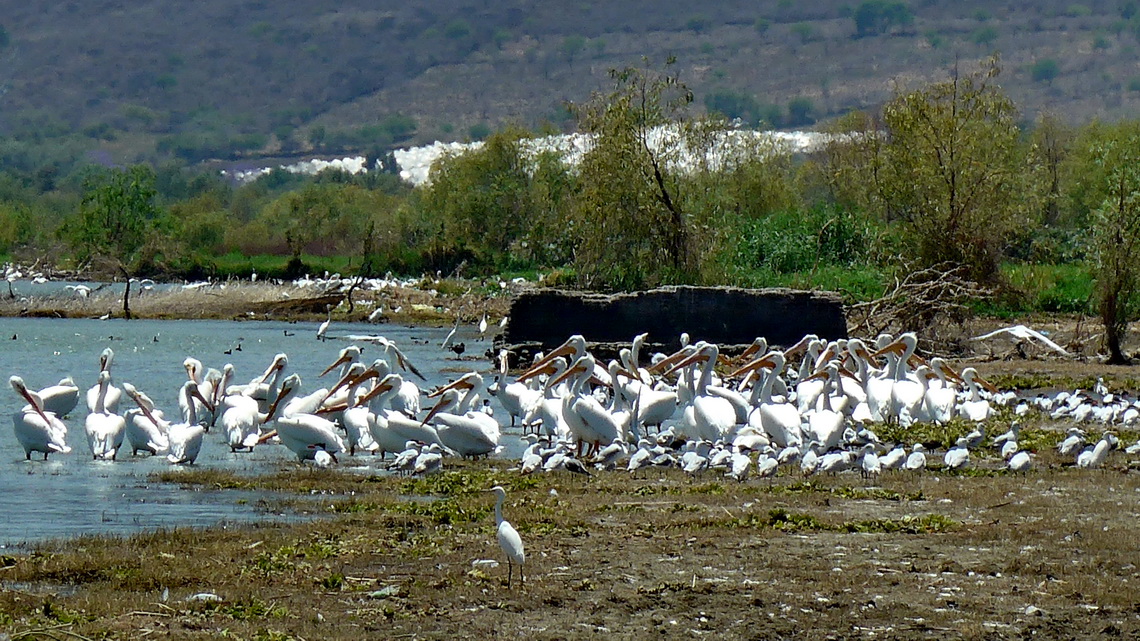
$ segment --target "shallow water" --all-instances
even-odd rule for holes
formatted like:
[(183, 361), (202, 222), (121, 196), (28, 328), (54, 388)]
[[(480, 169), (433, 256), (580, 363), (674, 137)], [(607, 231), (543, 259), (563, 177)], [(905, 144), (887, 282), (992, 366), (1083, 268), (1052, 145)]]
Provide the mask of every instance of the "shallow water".
[[(349, 342), (336, 338), (354, 334), (381, 334), (393, 340), (427, 378), (427, 382), (413, 379), (425, 390), (473, 369), (488, 371), (488, 360), (461, 360), (439, 347), (450, 328), (410, 328), (400, 326), (332, 323), (328, 341), (315, 340), (317, 323), (0, 318), (0, 373), (6, 382), (0, 394), (0, 413), (11, 418), (25, 403), (6, 385), (7, 376), (20, 375), (31, 389), (41, 389), (70, 374), (83, 392), (95, 384), (99, 353), (107, 346), (115, 351), (112, 373), (117, 386), (128, 381), (152, 397), (168, 415), (177, 415), (177, 391), (187, 377), (181, 362), (191, 355), (210, 367), (234, 364), (239, 383), (258, 377), (279, 351), (289, 355), (289, 370), (302, 376), (302, 393), (333, 384), (334, 376), (316, 377)], [(0, 512), (10, 517), (0, 528), (0, 546), (84, 534), (127, 533), (160, 527), (211, 525), (267, 518), (255, 492), (198, 491), (150, 481), (150, 474), (170, 468), (164, 457), (132, 456), (124, 450), (116, 462), (92, 461), (82, 427), (86, 410), (81, 397), (80, 406), (67, 418), (69, 454), (56, 454), (44, 463), (36, 453), (29, 463), (14, 436), (9, 418), (0, 423), (0, 488)], [(231, 453), (218, 430), (209, 432), (196, 465), (253, 474), (299, 465), (291, 453), (280, 445), (265, 445), (250, 453)], [(466, 356), (481, 355), (490, 343), (478, 340), (476, 328), (460, 327), (455, 340), (466, 343)], [(342, 457), (342, 466), (367, 471), (383, 469), (375, 456)], [(363, 348), (362, 361), (371, 362), (380, 348), (356, 342)], [(507, 453), (517, 452), (517, 431), (511, 431)], [(120, 410), (134, 405), (124, 396)]]

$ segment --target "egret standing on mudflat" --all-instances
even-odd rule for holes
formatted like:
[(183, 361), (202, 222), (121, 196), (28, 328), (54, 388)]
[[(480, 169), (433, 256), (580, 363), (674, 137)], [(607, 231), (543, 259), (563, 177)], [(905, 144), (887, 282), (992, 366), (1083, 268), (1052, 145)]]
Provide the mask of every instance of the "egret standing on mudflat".
[(516, 529), (502, 517), (502, 505), (505, 499), (506, 493), (503, 487), (495, 486), (490, 491), (496, 494), (495, 516), (497, 527), (496, 533), (499, 545), (508, 558), (508, 588), (510, 588), (513, 571), (513, 565), (517, 563), (520, 567), (520, 582), (525, 582), (523, 567), (525, 560), (525, 554), (522, 540)]

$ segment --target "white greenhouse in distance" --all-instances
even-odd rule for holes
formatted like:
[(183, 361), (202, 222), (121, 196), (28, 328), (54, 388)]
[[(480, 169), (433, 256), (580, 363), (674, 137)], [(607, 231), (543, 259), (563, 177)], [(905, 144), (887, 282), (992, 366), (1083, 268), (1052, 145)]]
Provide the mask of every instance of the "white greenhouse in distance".
[[(681, 165), (691, 167), (703, 165), (715, 168), (729, 164), (735, 159), (755, 154), (758, 150), (762, 153), (808, 153), (818, 150), (837, 137), (833, 134), (799, 131), (789, 132), (742, 130), (729, 130), (724, 132), (720, 142), (703, 158), (680, 153)], [(440, 158), (449, 154), (460, 154), (483, 147), (483, 142), (462, 143), (437, 141), (429, 145), (394, 150), (394, 154), (400, 178), (416, 187), (429, 183), (432, 165)], [(292, 164), (241, 171), (222, 171), (223, 175), (242, 183), (251, 182), (275, 169), (282, 169), (295, 174), (314, 175), (326, 169), (337, 169), (353, 174), (369, 172), (364, 155), (332, 159), (311, 159)], [(534, 155), (546, 152), (558, 152), (570, 166), (575, 166), (592, 145), (592, 135), (578, 133), (534, 138), (524, 141), (524, 147)], [(651, 132), (650, 144), (657, 149), (677, 140), (678, 132), (672, 127), (659, 127)]]

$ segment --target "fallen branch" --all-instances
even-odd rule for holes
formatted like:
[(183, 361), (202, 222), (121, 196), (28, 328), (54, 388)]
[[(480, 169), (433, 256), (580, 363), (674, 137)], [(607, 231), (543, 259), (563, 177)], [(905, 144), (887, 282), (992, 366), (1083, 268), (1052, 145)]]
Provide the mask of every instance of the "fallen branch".
[(884, 295), (874, 300), (848, 306), (847, 313), (850, 335), (875, 336), (884, 332), (898, 333), (910, 331), (928, 334), (933, 325), (940, 322), (959, 322), (970, 314), (969, 303), (991, 297), (991, 290), (967, 278), (965, 266), (944, 263), (911, 272), (902, 277), (896, 277), (892, 286)]

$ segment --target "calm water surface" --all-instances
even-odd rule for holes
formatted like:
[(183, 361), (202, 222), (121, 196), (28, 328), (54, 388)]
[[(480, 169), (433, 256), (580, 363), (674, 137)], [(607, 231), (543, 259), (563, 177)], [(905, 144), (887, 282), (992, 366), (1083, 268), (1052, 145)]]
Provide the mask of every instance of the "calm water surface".
[[(317, 323), (200, 321), (176, 321), (0, 318), (0, 374), (4, 377), (0, 403), (0, 477), (0, 512), (9, 516), (0, 526), (0, 545), (9, 546), (50, 538), (102, 533), (121, 534), (160, 527), (201, 526), (276, 517), (258, 508), (260, 495), (251, 492), (201, 491), (150, 481), (151, 473), (171, 468), (164, 457), (133, 456), (124, 451), (116, 462), (92, 461), (82, 426), (86, 409), (81, 395), (80, 405), (66, 421), (71, 453), (28, 462), (14, 435), (10, 418), (25, 404), (7, 385), (8, 376), (21, 375), (31, 389), (41, 389), (70, 374), (83, 392), (95, 384), (100, 352), (107, 346), (115, 351), (112, 373), (117, 386), (128, 381), (152, 397), (168, 415), (177, 415), (177, 391), (187, 377), (181, 363), (188, 355), (200, 359), (208, 368), (233, 363), (238, 383), (260, 375), (279, 351), (289, 355), (289, 371), (301, 375), (304, 393), (330, 385), (332, 376), (316, 377), (349, 342), (339, 338), (322, 342), (315, 339)], [(425, 390), (475, 368), (486, 373), (491, 364), (484, 359), (462, 361), (439, 347), (450, 328), (411, 328), (389, 325), (339, 324), (334, 322), (327, 335), (380, 334), (392, 339), (429, 380), (425, 383), (413, 378)], [(282, 446), (270, 444), (249, 453), (231, 453), (218, 429), (207, 434), (197, 466), (254, 474), (299, 465), (291, 453)], [(472, 327), (461, 327), (454, 340), (466, 343), (466, 357), (482, 354), (489, 346)], [(382, 469), (375, 457), (342, 457), (342, 467), (366, 471)], [(363, 349), (362, 360), (372, 362), (380, 348), (359, 342)], [(512, 431), (508, 452), (517, 451), (517, 431)], [(121, 411), (134, 406), (124, 394)]]

